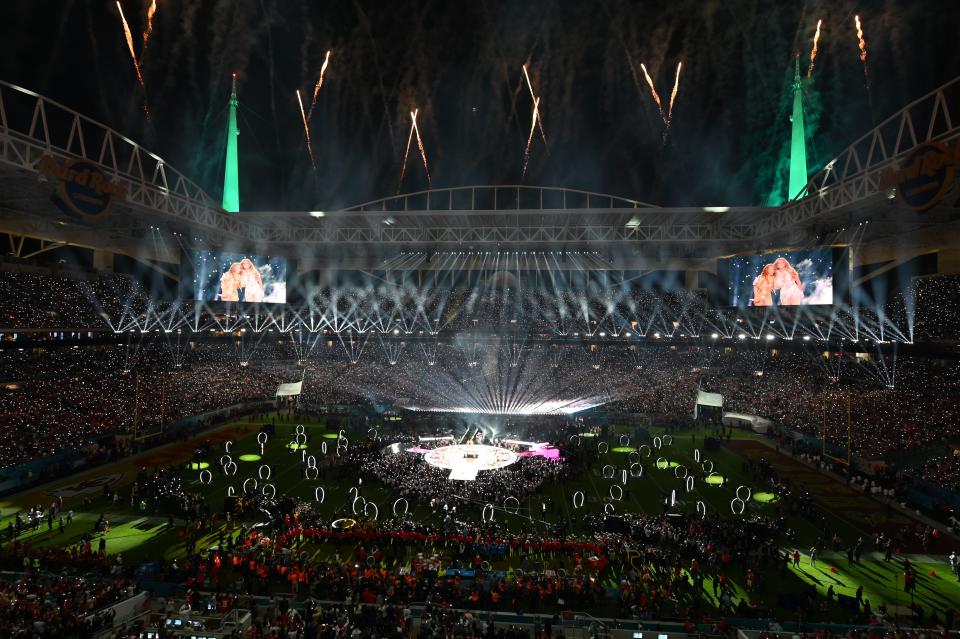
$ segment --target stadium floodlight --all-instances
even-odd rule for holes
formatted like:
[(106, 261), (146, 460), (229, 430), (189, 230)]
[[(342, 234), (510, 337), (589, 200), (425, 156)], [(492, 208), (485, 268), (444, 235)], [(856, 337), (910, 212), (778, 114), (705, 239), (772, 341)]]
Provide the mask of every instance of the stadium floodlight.
[(776, 338), (775, 337), (773, 334), (768, 333), (765, 338), (769, 341), (770, 341)]
[(712, 333), (711, 336), (712, 339), (718, 339), (719, 336), (718, 333)]
[(806, 341), (808, 341), (812, 338), (808, 335), (804, 335), (806, 336), (803, 336), (803, 340)]
[(739, 334), (738, 335), (738, 339), (742, 340), (746, 339), (747, 335), (745, 333), (741, 333)]
[(326, 216), (326, 213), (323, 211), (311, 211), (310, 210), (309, 215), (314, 218), (322, 218)]

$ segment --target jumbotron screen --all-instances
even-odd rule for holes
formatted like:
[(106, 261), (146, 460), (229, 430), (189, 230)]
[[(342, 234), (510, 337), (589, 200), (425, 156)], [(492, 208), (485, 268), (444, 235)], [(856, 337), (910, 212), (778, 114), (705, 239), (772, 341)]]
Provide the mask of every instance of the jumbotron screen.
[(287, 258), (262, 256), (256, 254), (209, 251), (201, 251), (194, 254), (193, 291), (195, 300), (213, 302), (264, 303), (286, 304), (288, 264)]
[(735, 257), (729, 260), (729, 302), (731, 306), (780, 306), (825, 305), (833, 304), (833, 266), (832, 251), (828, 248), (802, 251), (774, 253)]

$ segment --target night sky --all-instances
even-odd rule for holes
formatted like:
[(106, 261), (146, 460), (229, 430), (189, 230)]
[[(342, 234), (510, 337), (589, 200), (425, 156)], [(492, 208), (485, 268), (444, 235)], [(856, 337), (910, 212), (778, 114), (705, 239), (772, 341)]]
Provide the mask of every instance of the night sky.
[[(513, 2), (429, 0), (310, 2), (303, 0), (159, 0), (151, 42), (142, 54), (148, 0), (122, 0), (145, 78), (146, 97), (137, 82), (115, 2), (104, 0), (6, 0), (2, 5), (4, 37), (0, 42), (0, 78), (39, 92), (119, 130), (167, 159), (219, 199), (230, 72), (240, 73), (241, 204), (244, 210), (332, 209), (428, 186), (414, 145), (403, 187), (397, 184), (413, 108), (420, 108), (418, 121), (435, 187), (524, 183), (596, 190), (666, 205), (764, 204), (776, 182), (778, 162), (789, 141), (789, 92), (793, 50), (800, 50), (805, 71), (817, 18), (824, 18), (818, 61), (808, 89), (808, 158), (818, 167), (881, 119), (960, 73), (959, 2), (820, 2), (679, 0), (671, 2)], [(327, 48), (334, 52), (311, 124), (318, 171), (311, 170), (294, 90), (310, 96)], [(533, 104), (520, 70), (528, 62), (549, 145), (534, 137), (527, 177), (520, 177)], [(644, 62), (666, 107), (679, 60), (684, 66), (668, 139), (639, 67)], [(867, 77), (859, 57), (853, 15), (860, 13), (868, 46)], [(147, 123), (142, 110), (145, 96), (153, 118)]]

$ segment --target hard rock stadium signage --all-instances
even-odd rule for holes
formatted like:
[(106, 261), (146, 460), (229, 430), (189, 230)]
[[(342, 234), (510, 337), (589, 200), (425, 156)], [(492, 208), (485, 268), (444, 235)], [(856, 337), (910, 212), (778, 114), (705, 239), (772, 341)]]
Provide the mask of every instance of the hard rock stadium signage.
[(49, 155), (43, 155), (37, 163), (37, 170), (46, 175), (59, 181), (58, 187), (51, 199), (58, 208), (66, 214), (86, 218), (95, 218), (106, 215), (115, 199), (125, 200), (127, 192), (126, 184), (120, 181), (110, 179), (99, 167), (92, 163), (82, 160), (65, 160)]
[(898, 199), (906, 205), (920, 212), (926, 211), (937, 205), (951, 189), (956, 177), (956, 165), (960, 163), (960, 139), (950, 144), (936, 142), (920, 145), (909, 154), (898, 167), (885, 170), (879, 177), (880, 190), (895, 189)]

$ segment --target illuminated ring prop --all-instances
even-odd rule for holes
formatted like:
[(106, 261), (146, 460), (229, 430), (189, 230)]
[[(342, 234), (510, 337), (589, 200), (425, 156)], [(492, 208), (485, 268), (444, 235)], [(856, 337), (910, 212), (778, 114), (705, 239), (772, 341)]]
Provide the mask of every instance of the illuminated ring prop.
[[(259, 467), (258, 471), (258, 475), (261, 480), (270, 480), (272, 473), (272, 471), (269, 465), (264, 464)], [(264, 477), (264, 469), (266, 469), (266, 477)]]
[(231, 453), (231, 450), (233, 442), (229, 440), (225, 442), (225, 453)]
[(299, 424), (295, 427), (295, 431), (297, 435), (302, 435), (305, 433), (305, 429), (304, 425), (300, 424)]
[(338, 438), (341, 438), (345, 436), (345, 431), (344, 429), (340, 429), (338, 432)]
[(704, 460), (701, 464), (701, 468), (705, 474), (713, 474), (714, 468), (714, 463), (710, 460)]
[(579, 447), (581, 443), (581, 439), (578, 435), (574, 434), (569, 437), (568, 441), (572, 444), (577, 445), (575, 446)]
[[(511, 514), (518, 514), (520, 507), (520, 503), (518, 499), (512, 496), (509, 496), (504, 499), (503, 509)], [(516, 505), (512, 511), (507, 503), (512, 503)]]
[(673, 439), (672, 435), (667, 434), (662, 437), (663, 445), (670, 446), (672, 445)]
[(315, 500), (318, 503), (323, 503), (325, 499), (325, 489), (321, 486), (315, 487)]
[(375, 557), (372, 555), (368, 555), (366, 559), (366, 564), (367, 566), (372, 568), (375, 564)]
[(379, 510), (377, 504), (373, 502), (365, 502), (363, 510), (364, 517), (369, 517), (368, 508), (372, 507), (374, 511), (373, 520), (376, 521), (379, 516)]
[(344, 437), (338, 437), (336, 441), (337, 441), (337, 448), (341, 447), (341, 444), (344, 448), (348, 447), (350, 443), (348, 438)]
[(258, 433), (257, 439), (258, 443), (262, 446), (266, 444), (268, 437), (267, 433), (260, 431), (262, 432)]
[(605, 454), (609, 451), (609, 447), (607, 443), (605, 442), (599, 442), (597, 448), (599, 453), (601, 454)]
[[(741, 485), (736, 490), (736, 497), (742, 501), (746, 502), (750, 501), (752, 494), (752, 490), (748, 487)], [(745, 497), (741, 495), (741, 489), (746, 489), (746, 495)]]
[[(705, 479), (707, 479), (714, 476), (719, 476), (718, 474), (714, 472), (710, 472)], [(721, 478), (721, 483), (718, 485), (722, 486), (725, 482), (726, 484), (726, 478)]]
[(663, 442), (660, 436), (656, 436), (653, 440), (653, 444), (655, 449), (661, 449)]
[[(231, 460), (228, 464), (224, 465), (223, 469), (225, 474), (229, 476), (233, 476), (236, 475), (238, 468), (236, 463)], [(232, 468), (232, 473), (231, 471)]]
[(483, 571), (490, 571), (491, 567), (490, 563), (485, 560), (481, 562), (480, 566)]
[(301, 462), (305, 464), (307, 456), (307, 452), (305, 449), (301, 449)]
[[(650, 446), (646, 444), (641, 444), (637, 450), (638, 454), (642, 455), (648, 458), (652, 456), (652, 450)], [(645, 448), (646, 454), (643, 453)]]
[[(603, 478), (607, 479), (611, 479), (614, 477), (616, 469), (610, 464), (604, 466), (602, 470), (602, 474)], [(607, 472), (609, 468), (609, 473)]]
[(671, 492), (670, 501), (670, 505), (671, 507), (675, 506), (677, 501), (676, 498), (676, 490), (672, 488)]
[[(213, 477), (210, 471), (205, 469), (200, 472), (199, 477), (200, 483), (207, 485), (211, 484)], [(206, 475), (206, 481), (203, 479)]]
[[(739, 498), (734, 498), (730, 503), (731, 510), (734, 515), (743, 515), (745, 510), (746, 504), (744, 501)], [(737, 510), (737, 505), (739, 502), (739, 513)]]
[[(317, 480), (319, 476), (319, 469), (315, 466), (313, 467), (308, 467), (304, 469), (305, 477), (306, 479)], [(309, 475), (311, 470), (314, 471), (313, 476)]]
[(367, 502), (362, 496), (357, 496), (352, 502), (351, 506), (353, 514), (357, 515), (359, 512), (357, 508), (357, 502), (362, 500), (365, 509)]
[(701, 514), (704, 519), (706, 517), (707, 511), (704, 501), (698, 501), (696, 504), (696, 511)]
[(615, 507), (610, 503), (606, 503), (604, 507), (604, 510), (605, 514), (611, 514), (615, 512)]
[(617, 501), (621, 501), (623, 498), (623, 490), (618, 484), (614, 484), (610, 486), (609, 492), (611, 499)]
[(628, 455), (628, 462), (632, 464), (640, 462), (641, 458), (639, 453), (635, 451), (631, 451)]
[(265, 453), (265, 446), (261, 444), (260, 449), (261, 447), (261, 455), (262, 457)]
[(341, 457), (342, 455), (341, 451), (346, 451), (346, 449), (338, 446), (336, 450), (336, 455), (337, 457)]
[(643, 466), (638, 463), (632, 463), (629, 470), (631, 476), (637, 478), (642, 477), (643, 473)]
[[(407, 516), (409, 512), (409, 503), (407, 499), (402, 497), (395, 500), (392, 507), (393, 516), (396, 517), (400, 516), (403, 517)], [(402, 514), (398, 515), (397, 505), (402, 501), (404, 506)]]
[(307, 440), (306, 434), (300, 433), (296, 435), (295, 440), (294, 440), (297, 444), (302, 445), (306, 444)]
[(659, 470), (663, 470), (668, 468), (669, 464), (668, 460), (664, 457), (659, 457), (656, 461), (656, 468)]
[(372, 427), (368, 429), (367, 434), (370, 439), (376, 439), (378, 433), (377, 432), (376, 428)]
[(220, 464), (221, 466), (225, 466), (233, 461), (230, 455), (226, 454), (220, 457)]
[(700, 451), (698, 448), (694, 450), (694, 459), (697, 463), (701, 461), (701, 456)]
[(628, 479), (628, 470), (624, 469), (621, 472), (621, 483), (626, 486)]
[[(271, 483), (266, 483), (268, 484), (264, 484), (261, 490), (262, 494), (270, 499), (275, 498), (276, 494), (276, 490), (275, 486)], [(270, 489), (270, 493), (268, 496), (268, 487)]]
[(563, 568), (558, 568), (556, 571), (557, 576), (561, 578), (565, 578), (567, 575), (567, 571)]
[[(573, 507), (576, 509), (582, 508), (585, 501), (585, 497), (583, 491), (576, 491), (573, 495), (572, 499), (573, 501)], [(578, 495), (579, 497), (579, 504), (578, 501)]]
[[(674, 468), (674, 474), (676, 478), (681, 479), (685, 479), (688, 475), (687, 468), (683, 465), (679, 465)], [(682, 468), (682, 476), (680, 472)]]
[(488, 503), (484, 507), (482, 513), (482, 522), (492, 522), (494, 519), (494, 506)]
[(327, 454), (327, 442), (325, 441), (324, 440), (321, 444), (321, 451), (323, 454)]
[(232, 486), (228, 486), (227, 493), (227, 497), (231, 497), (235, 495), (235, 491), (233, 486), (231, 485)]
[(246, 479), (243, 484), (243, 489), (245, 493), (249, 492), (248, 485), (251, 482), (253, 482), (252, 490), (256, 491), (259, 485), (257, 480), (251, 477)]
[(686, 488), (687, 492), (692, 492), (694, 488), (694, 478), (691, 474), (686, 477)]
[(359, 496), (359, 490), (357, 486), (352, 486), (348, 489), (348, 493), (352, 494), (354, 499), (358, 498)]
[(629, 446), (630, 444), (630, 437), (627, 435), (621, 435), (619, 439), (619, 442), (621, 446)]
[(312, 455), (306, 457), (306, 460), (307, 468), (316, 468), (317, 464), (316, 458)]

